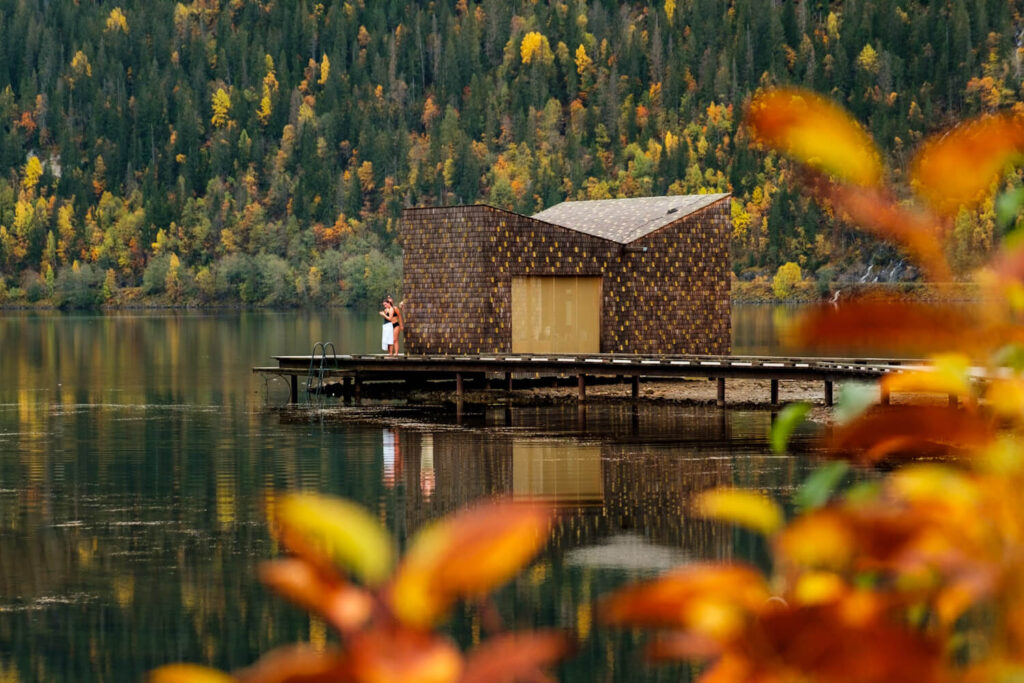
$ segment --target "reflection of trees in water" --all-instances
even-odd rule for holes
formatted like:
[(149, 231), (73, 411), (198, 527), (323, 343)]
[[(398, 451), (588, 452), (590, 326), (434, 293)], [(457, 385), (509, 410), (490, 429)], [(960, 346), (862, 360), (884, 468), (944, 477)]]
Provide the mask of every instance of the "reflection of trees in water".
[[(80, 525), (55, 527), (33, 510), (21, 517), (17, 529), (0, 532), (0, 661), (7, 659), (22, 672), (22, 680), (70, 681), (93, 680), (143, 680), (146, 671), (171, 657), (215, 663), (230, 668), (250, 663), (256, 652), (306, 635), (308, 617), (291, 609), (262, 589), (255, 576), (255, 559), (271, 552), (263, 532), (250, 524), (203, 530), (187, 519), (166, 519), (171, 511), (136, 501), (116, 511), (80, 510), (87, 519)], [(57, 517), (67, 519), (65, 503), (57, 502)]]
[[(375, 348), (369, 340), (375, 333), (379, 342), (379, 325), (361, 312), (332, 309), (303, 311), (286, 314), (258, 311), (219, 311), (215, 314), (168, 311), (97, 315), (5, 314), (0, 320), (0, 348), (4, 349), (4, 361), (0, 366), (0, 386), (43, 392), (42, 399), (55, 405), (118, 403), (139, 406), (155, 403), (238, 405), (263, 402), (261, 380), (258, 397), (250, 392), (256, 386), (249, 369), (278, 353), (309, 353), (315, 341), (333, 340), (340, 353), (363, 353)], [(33, 411), (39, 396), (18, 403)]]
[[(256, 579), (256, 563), (275, 552), (265, 530), (264, 511), (273, 491), (322, 468), (319, 449), (276, 449), (272, 456), (237, 453), (240, 435), (221, 422), (217, 441), (194, 450), (175, 447), (185, 422), (198, 422), (197, 415), (160, 414), (161, 419), (118, 422), (118, 436), (101, 429), (78, 451), (17, 452), (0, 462), (0, 480), (14, 486), (0, 492), (0, 668), (17, 668), (23, 680), (70, 681), (95, 680), (142, 680), (148, 670), (173, 658), (207, 662), (227, 669), (250, 663), (259, 652), (306, 635), (310, 619), (265, 591)], [(64, 419), (63, 433), (118, 421), (82, 412), (82, 417)], [(114, 441), (133, 444), (126, 453)]]
[[(764, 433), (764, 425), (734, 424), (717, 410), (621, 405), (589, 405), (582, 416), (571, 403), (566, 406), (487, 411), (479, 430), (387, 428), (398, 437), (385, 444), (382, 425), (289, 425), (279, 430), (266, 429), (266, 413), (225, 415), (159, 407), (91, 406), (60, 414), (42, 407), (14, 428), (13, 457), (0, 459), (0, 538), (0, 667), (16, 666), (23, 680), (140, 680), (147, 669), (176, 658), (230, 669), (251, 662), (261, 650), (308, 636), (309, 618), (265, 591), (254, 577), (258, 560), (276, 554), (263, 520), (276, 491), (308, 488), (346, 496), (374, 509), (405, 546), (408, 536), (425, 523), (484, 496), (516, 494), (516, 446), (533, 445), (517, 457), (545, 461), (567, 454), (555, 481), (542, 479), (545, 494), (568, 489), (574, 503), (565, 506), (549, 547), (536, 564), (497, 596), (502, 613), (517, 623), (571, 625), (587, 633), (592, 599), (620, 580), (585, 565), (566, 563), (564, 551), (602, 544), (629, 531), (656, 547), (685, 548), (687, 556), (733, 554), (732, 537), (685, 514), (689, 498), (700, 489), (731, 482), (777, 487), (778, 470), (759, 481), (754, 435)], [(607, 662), (628, 640), (608, 632), (595, 633), (593, 658), (578, 663), (581, 680), (601, 669), (612, 680), (629, 680), (636, 660), (615, 668)], [(459, 638), (480, 631), (469, 611), (456, 613), (452, 631)], [(391, 465), (382, 454), (386, 445), (393, 450)], [(586, 504), (598, 489), (597, 505)]]

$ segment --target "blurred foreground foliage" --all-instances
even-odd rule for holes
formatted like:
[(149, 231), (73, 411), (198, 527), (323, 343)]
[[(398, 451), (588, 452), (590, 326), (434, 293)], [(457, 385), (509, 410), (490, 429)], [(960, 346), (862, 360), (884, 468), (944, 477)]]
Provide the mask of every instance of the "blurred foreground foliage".
[[(1024, 244), (1013, 231), (990, 262), (976, 274), (987, 296), (975, 310), (884, 300), (843, 301), (806, 314), (793, 331), (796, 341), (823, 349), (898, 350), (931, 358), (920, 368), (889, 375), (880, 382), (883, 397), (898, 392), (926, 392), (956, 397), (958, 405), (867, 405), (861, 390), (851, 391), (822, 442), (826, 454), (838, 460), (816, 473), (796, 497), (801, 513), (785, 524), (779, 505), (755, 492), (726, 489), (704, 492), (694, 506), (697, 514), (747, 527), (768, 537), (774, 566), (769, 576), (742, 564), (695, 564), (619, 591), (603, 600), (598, 611), (604, 624), (655, 629), (649, 652), (654, 659), (707, 661), (701, 681), (1009, 681), (1024, 677), (1024, 452), (1024, 326)], [(866, 132), (844, 110), (814, 94), (798, 90), (771, 90), (756, 96), (747, 114), (754, 139), (802, 163), (802, 181), (825, 206), (897, 245), (942, 287), (951, 272), (946, 245), (955, 238), (959, 216), (988, 202), (1005, 170), (1024, 148), (1024, 118), (1001, 113), (970, 120), (925, 143), (910, 166), (911, 197), (886, 184), (890, 174)], [(836, 492), (848, 469), (841, 462), (904, 464), (882, 479)], [(784, 442), (807, 406), (779, 417), (773, 440)], [(1016, 221), (1023, 203), (1017, 192), (997, 200), (1007, 224)]]
[[(393, 540), (369, 511), (349, 501), (316, 494), (290, 494), (276, 506), (272, 530), (290, 556), (263, 564), (260, 574), (263, 582), (280, 595), (321, 618), (332, 628), (339, 642), (322, 649), (306, 643), (272, 650), (248, 668), (228, 674), (192, 664), (170, 664), (151, 673), (151, 683), (211, 683), (222, 681), (281, 683), (288, 681), (407, 681), (481, 683), (488, 681), (544, 680), (544, 669), (568, 655), (572, 641), (560, 630), (504, 632), (496, 608), (485, 599), (488, 593), (517, 574), (546, 542), (553, 512), (544, 506), (497, 501), (478, 504), (422, 528), (411, 541), (407, 552), (394, 567)], [(447, 638), (434, 631), (458, 599), (478, 602), (491, 636), (465, 654)]]

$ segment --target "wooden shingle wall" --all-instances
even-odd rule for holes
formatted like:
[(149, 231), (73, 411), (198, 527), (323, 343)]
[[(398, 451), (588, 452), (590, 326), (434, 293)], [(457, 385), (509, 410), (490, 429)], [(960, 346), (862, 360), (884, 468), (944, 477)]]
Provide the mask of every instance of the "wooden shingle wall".
[(617, 243), (486, 206), (423, 208), (405, 210), (400, 234), (404, 251), (405, 345), (407, 352), (445, 354), (503, 352), (511, 351), (511, 276), (603, 275), (602, 352), (644, 353), (729, 353), (730, 343), (728, 255), (729, 201), (722, 201), (683, 218), (625, 247)]
[(731, 350), (729, 243), (731, 228), (730, 202), (726, 199), (687, 216), (628, 245), (621, 262), (606, 279), (611, 300), (606, 299), (603, 314), (602, 352), (728, 354)]

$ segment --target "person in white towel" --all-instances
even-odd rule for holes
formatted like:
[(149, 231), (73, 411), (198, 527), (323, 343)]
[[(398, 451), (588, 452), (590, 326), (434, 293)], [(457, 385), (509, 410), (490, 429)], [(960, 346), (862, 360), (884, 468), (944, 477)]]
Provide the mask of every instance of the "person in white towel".
[(399, 337), (404, 328), (404, 323), (401, 308), (401, 302), (397, 307), (394, 303), (393, 299), (390, 295), (386, 297), (387, 304), (391, 304), (394, 341), (392, 355), (398, 356), (399, 350)]
[(382, 330), (382, 339), (381, 343), (383, 351), (387, 351), (388, 355), (392, 355), (395, 342), (394, 323), (396, 319), (393, 305), (386, 299), (382, 303), (382, 310), (378, 312), (385, 320)]

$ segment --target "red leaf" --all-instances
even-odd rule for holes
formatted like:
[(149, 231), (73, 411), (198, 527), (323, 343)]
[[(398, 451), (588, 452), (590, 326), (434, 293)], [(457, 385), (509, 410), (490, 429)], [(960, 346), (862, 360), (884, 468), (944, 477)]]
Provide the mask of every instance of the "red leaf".
[(846, 455), (861, 463), (873, 463), (898, 453), (914, 456), (950, 453), (983, 446), (993, 439), (994, 433), (991, 423), (972, 412), (948, 407), (926, 406), (875, 407), (855, 420), (834, 430), (828, 442), (829, 450), (836, 454)]
[(824, 305), (811, 310), (801, 316), (790, 336), (790, 341), (804, 348), (825, 351), (863, 352), (888, 355), (898, 353), (920, 356), (972, 346), (982, 342), (993, 344), (995, 340), (981, 340), (972, 332), (978, 328), (978, 321), (961, 310), (934, 304), (894, 301), (855, 300), (841, 303), (838, 307)]
[(461, 679), (461, 683), (485, 683), (531, 679), (548, 667), (567, 657), (575, 647), (565, 632), (557, 631), (536, 631), (532, 632), (510, 633), (490, 638), (471, 652)]
[(263, 563), (260, 568), (260, 579), (269, 587), (287, 599), (308, 610), (321, 615), (341, 633), (348, 633), (356, 630), (367, 622), (373, 610), (373, 600), (367, 592), (345, 581), (335, 574), (327, 574), (303, 559), (291, 558)]
[(347, 669), (351, 680), (378, 683), (403, 683), (407, 681), (416, 681), (420, 683), (453, 683), (459, 679), (463, 666), (463, 658), (453, 644), (440, 636), (427, 632), (396, 625), (363, 631), (350, 639), (347, 650), (348, 654)]
[(938, 681), (943, 679), (943, 649), (937, 640), (927, 638), (904, 627), (890, 622), (887, 613), (849, 604), (860, 599), (856, 596), (848, 600), (826, 605), (778, 609), (765, 612), (757, 623), (758, 637), (745, 640), (737, 645), (763, 671), (788, 672), (797, 679), (825, 682), (843, 682)]
[(952, 215), (962, 206), (970, 207), (981, 201), (1010, 163), (1018, 158), (1024, 145), (1024, 120), (1008, 115), (981, 117), (961, 124), (944, 135), (930, 139), (922, 148), (912, 164), (911, 179), (919, 193), (940, 211)]
[(343, 659), (340, 653), (333, 651), (321, 652), (309, 645), (303, 644), (277, 648), (269, 652), (248, 668), (235, 672), (236, 678), (242, 683), (329, 683), (344, 679)]
[(599, 616), (606, 623), (617, 625), (688, 628), (713, 638), (719, 638), (734, 630), (744, 615), (759, 609), (770, 596), (764, 578), (750, 567), (730, 565), (695, 564), (678, 569), (652, 580), (628, 586), (605, 599), (599, 606)]

